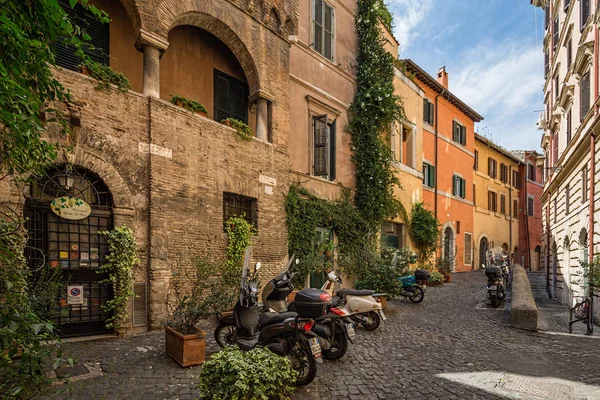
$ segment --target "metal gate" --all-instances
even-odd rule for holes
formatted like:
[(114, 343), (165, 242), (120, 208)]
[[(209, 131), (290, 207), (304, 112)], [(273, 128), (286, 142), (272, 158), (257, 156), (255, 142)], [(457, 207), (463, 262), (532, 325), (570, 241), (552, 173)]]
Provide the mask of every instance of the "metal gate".
[[(26, 226), (29, 235), (26, 255), (34, 281), (44, 274), (37, 274), (41, 269), (60, 270), (66, 284), (61, 287), (55, 298), (58, 305), (51, 317), (62, 337), (88, 335), (106, 333), (111, 331), (104, 326), (108, 316), (101, 308), (113, 297), (112, 286), (100, 282), (107, 277), (97, 272), (108, 254), (108, 245), (105, 237), (98, 232), (113, 229), (112, 198), (105, 184), (95, 175), (83, 169), (67, 166), (63, 166), (54, 169), (45, 177), (32, 184), (31, 189), (31, 197), (27, 199), (25, 208)], [(91, 206), (92, 212), (87, 218), (76, 220), (62, 218), (51, 211), (50, 204), (51, 200), (61, 196), (72, 196), (84, 200)], [(83, 293), (83, 298), (73, 305), (67, 292), (69, 288)]]

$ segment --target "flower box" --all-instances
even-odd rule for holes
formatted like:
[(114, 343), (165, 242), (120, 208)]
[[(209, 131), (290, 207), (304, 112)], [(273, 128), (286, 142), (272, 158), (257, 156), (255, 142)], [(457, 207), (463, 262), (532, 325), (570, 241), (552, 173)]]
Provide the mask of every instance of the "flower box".
[(182, 367), (187, 367), (202, 364), (205, 360), (205, 348), (206, 344), (205, 340), (206, 334), (204, 331), (198, 330), (197, 334), (184, 335), (167, 326), (165, 329), (165, 345), (167, 354), (177, 362)]

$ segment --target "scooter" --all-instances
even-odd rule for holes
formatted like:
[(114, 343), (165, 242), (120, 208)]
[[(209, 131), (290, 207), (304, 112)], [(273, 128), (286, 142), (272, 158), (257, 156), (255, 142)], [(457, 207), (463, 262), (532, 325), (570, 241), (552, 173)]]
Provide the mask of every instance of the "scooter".
[[(317, 370), (317, 360), (321, 355), (321, 349), (316, 335), (310, 331), (315, 321), (306, 320), (300, 325), (298, 314), (294, 312), (276, 313), (265, 313), (261, 315), (258, 305), (257, 280), (256, 274), (260, 267), (260, 263), (255, 264), (253, 276), (248, 277), (249, 269), (250, 248), (246, 250), (242, 273), (239, 299), (234, 307), (232, 314), (221, 318), (215, 332), (216, 339), (222, 324), (230, 325), (233, 318), (235, 328), (228, 338), (230, 343), (237, 344), (241, 350), (247, 351), (257, 347), (266, 347), (271, 351), (279, 355), (288, 357), (294, 370), (298, 373), (296, 380), (298, 386), (307, 385), (314, 380)], [(224, 347), (221, 342), (217, 339), (218, 343)]]
[(501, 300), (505, 298), (505, 293), (503, 273), (502, 268), (495, 265), (493, 265), (486, 268), (485, 272), (487, 279), (487, 297), (491, 300), (493, 307), (498, 307)]
[[(346, 353), (348, 346), (348, 341), (354, 342), (355, 334), (352, 321), (348, 319), (349, 313), (331, 306), (331, 295), (319, 289), (303, 289), (297, 293), (294, 301), (288, 304), (287, 297), (293, 290), (292, 279), (294, 274), (289, 269), (294, 259), (293, 255), (285, 267), (284, 271), (267, 283), (262, 294), (263, 307), (265, 312), (272, 312), (283, 313), (287, 311), (295, 311), (299, 314), (301, 323), (305, 318), (314, 319), (315, 323), (311, 331), (317, 335), (324, 359), (335, 360), (340, 358)], [(296, 265), (300, 260), (295, 258)]]
[[(423, 301), (427, 285), (430, 275), (429, 271), (421, 269), (417, 269), (413, 275), (400, 277), (398, 279), (402, 285), (400, 295), (408, 299), (414, 303), (419, 303)], [(392, 267), (395, 268), (398, 260), (398, 253), (395, 253), (392, 262)]]
[[(348, 314), (356, 323), (360, 323), (365, 330), (374, 330), (378, 328), (382, 320), (386, 320), (381, 303), (380, 298), (386, 294), (377, 294), (372, 290), (362, 290), (340, 289), (335, 293), (334, 302), (335, 307), (345, 314)], [(342, 279), (332, 271), (327, 274), (328, 279), (323, 285), (321, 289), (333, 296), (335, 283), (342, 284)]]

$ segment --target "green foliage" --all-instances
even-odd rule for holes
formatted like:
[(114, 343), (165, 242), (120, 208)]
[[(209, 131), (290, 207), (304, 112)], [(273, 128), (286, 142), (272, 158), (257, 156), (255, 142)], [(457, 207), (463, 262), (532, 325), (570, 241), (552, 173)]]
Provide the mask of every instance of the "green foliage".
[(101, 234), (107, 237), (109, 248), (109, 253), (106, 258), (106, 262), (100, 266), (98, 273), (104, 274), (108, 274), (108, 278), (101, 282), (113, 285), (114, 299), (108, 300), (102, 311), (112, 314), (106, 322), (106, 328), (113, 328), (117, 331), (121, 326), (122, 322), (127, 318), (127, 302), (134, 296), (132, 280), (132, 273), (133, 269), (139, 262), (137, 254), (137, 245), (131, 228), (125, 226), (117, 227), (110, 231), (102, 231)]
[(110, 67), (96, 62), (90, 59), (86, 59), (83, 64), (85, 66), (90, 70), (91, 77), (99, 81), (99, 82), (95, 89), (108, 92), (112, 90), (112, 85), (115, 85), (120, 92), (126, 92), (131, 88), (129, 80), (120, 72), (112, 70)]
[(391, 249), (384, 251), (380, 257), (374, 257), (370, 259), (368, 263), (364, 264), (358, 274), (355, 286), (358, 289), (367, 289), (374, 290), (381, 293), (387, 293), (390, 298), (398, 296), (402, 288), (401, 284), (398, 280), (399, 276), (406, 275), (409, 271), (410, 256), (413, 252), (408, 248), (403, 248), (398, 251), (398, 259), (396, 265), (392, 265), (392, 261), (395, 251)]
[[(52, 67), (56, 65), (53, 47), (60, 37), (63, 44), (77, 47), (77, 56), (85, 58), (82, 47), (89, 47), (89, 35), (69, 19), (56, 0), (38, 0), (18, 1), (11, 0), (0, 2), (0, 79), (0, 177), (9, 174), (41, 175), (47, 166), (57, 158), (57, 148), (41, 138), (45, 129), (44, 122), (40, 116), (42, 111), (55, 111), (57, 121), (65, 131), (69, 127), (61, 112), (57, 110), (46, 109), (48, 102), (72, 102), (70, 94), (52, 75)], [(78, 2), (104, 22), (108, 21), (108, 16), (88, 4), (87, 0)], [(72, 7), (77, 2), (71, 1)]]
[(238, 289), (243, 266), (243, 263), (246, 249), (252, 244), (252, 236), (256, 234), (256, 229), (245, 218), (245, 213), (240, 216), (232, 216), (224, 223), (224, 227), (228, 240), (226, 253), (227, 257), (223, 268), (223, 272), (221, 278), (222, 296), (225, 297), (224, 302), (229, 304), (232, 308), (238, 296)]
[(443, 284), (444, 280), (444, 277), (440, 272), (436, 271), (431, 271), (431, 273), (429, 281), (430, 285), (434, 286)]
[(394, 198), (393, 187), (400, 184), (392, 169), (393, 156), (386, 139), (392, 124), (405, 118), (401, 98), (394, 94), (394, 57), (384, 50), (384, 37), (379, 25), (381, 9), (381, 0), (358, 0), (355, 21), (358, 37), (358, 56), (357, 87), (354, 99), (349, 109), (350, 119), (348, 130), (351, 136), (353, 153), (352, 158), (356, 167), (356, 204), (372, 232), (377, 230), (385, 218), (394, 216), (397, 212), (397, 202)]
[(224, 399), (237, 400), (260, 400), (279, 399), (284, 400), (289, 399), (295, 388), (296, 373), (292, 368), (291, 362), (285, 357), (279, 356), (265, 348), (257, 348), (244, 352), (235, 347), (226, 348), (215, 354), (203, 364), (199, 386), (201, 395), (199, 399), (210, 400), (220, 400)]
[(381, 22), (386, 28), (390, 33), (393, 32), (393, 17), (383, 0), (379, 0), (379, 1), (375, 3), (376, 11), (379, 17)]
[(436, 261), (436, 268), (441, 274), (445, 276), (449, 274), (451, 272), (452, 268), (452, 264), (451, 260), (444, 258), (438, 258)]
[(175, 304), (171, 308), (171, 314), (165, 324), (182, 334), (191, 334), (198, 333), (195, 327), (199, 320), (208, 318), (231, 305), (224, 302), (223, 291), (219, 281), (213, 277), (214, 273), (221, 271), (222, 267), (219, 265), (200, 258), (195, 262), (195, 267), (191, 273), (181, 267), (173, 271), (172, 276), (172, 283), (175, 296)]
[(286, 220), (288, 231), (288, 246), (290, 254), (294, 254), (300, 259), (301, 263), (293, 266), (295, 274), (294, 279), (294, 285), (298, 288), (302, 287), (307, 276), (312, 272), (319, 272), (328, 267), (327, 261), (324, 257), (326, 248), (321, 252), (317, 251), (319, 246), (323, 246), (333, 249), (333, 243), (322, 244), (320, 234), (316, 228), (325, 228), (336, 232), (338, 264), (345, 273), (353, 274), (358, 266), (365, 257), (374, 251), (374, 240), (366, 234), (367, 226), (362, 216), (352, 204), (349, 191), (344, 189), (340, 201), (330, 201), (316, 197), (300, 186), (292, 185), (286, 198)]
[(583, 275), (587, 282), (588, 286), (594, 287), (596, 288), (600, 288), (600, 257), (598, 255), (594, 257), (592, 265), (586, 261), (580, 261), (580, 264), (583, 269)]
[(207, 110), (204, 105), (195, 100), (189, 99), (179, 95), (172, 95), (171, 103), (175, 105), (179, 102), (181, 103), (182, 107), (192, 112), (200, 112), (207, 113)]
[(223, 123), (228, 123), (231, 127), (235, 129), (239, 137), (244, 140), (249, 141), (254, 137), (254, 133), (252, 129), (245, 123), (237, 119), (233, 118), (228, 118), (221, 121)]
[(435, 251), (439, 239), (440, 231), (440, 224), (431, 211), (426, 209), (422, 202), (413, 204), (411, 212), (411, 220), (409, 228), (410, 235), (416, 248), (419, 250), (419, 258), (420, 262), (427, 262)]
[(56, 346), (45, 344), (49, 340), (58, 340), (52, 323), (42, 318), (35, 313), (31, 306), (27, 292), (27, 286), (30, 275), (27, 269), (24, 253), (26, 239), (21, 220), (0, 219), (0, 304), (0, 371), (0, 399), (19, 399), (30, 398), (49, 389), (51, 381), (46, 374), (48, 368), (56, 368), (66, 361), (72, 363), (71, 359), (65, 361)]
[(67, 285), (67, 281), (62, 274), (62, 270), (58, 268), (52, 269), (43, 264), (39, 270), (32, 272), (30, 282), (28, 286), (27, 291), (32, 310), (41, 318), (45, 320), (49, 320), (55, 317), (60, 313), (61, 307), (58, 298), (61, 292), (64, 291)]

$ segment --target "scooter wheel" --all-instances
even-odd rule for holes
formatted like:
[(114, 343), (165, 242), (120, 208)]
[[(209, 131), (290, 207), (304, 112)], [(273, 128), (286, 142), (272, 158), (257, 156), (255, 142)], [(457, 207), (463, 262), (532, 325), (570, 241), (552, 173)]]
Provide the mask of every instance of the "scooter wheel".
[(362, 322), (362, 325), (365, 330), (370, 331), (376, 330), (379, 326), (381, 322), (381, 319), (378, 313), (374, 311), (370, 311), (365, 317), (368, 321), (369, 322)]
[(416, 286), (414, 287), (415, 291), (412, 296), (409, 297), (410, 301), (414, 303), (420, 303), (424, 298), (424, 293), (423, 289), (419, 286)]
[(293, 369), (298, 373), (296, 380), (296, 386), (304, 386), (310, 384), (316, 376), (317, 372), (317, 363), (311, 352), (309, 345), (303, 340), (299, 340), (294, 347), (288, 356), (292, 364)]
[(341, 328), (337, 327), (335, 335), (335, 342), (332, 346), (330, 350), (322, 350), (322, 354), (325, 359), (332, 360), (336, 360), (344, 356), (347, 350), (348, 346), (348, 340), (345, 333)]
[(500, 301), (497, 296), (493, 296), (492, 299), (492, 303), (493, 307), (498, 307), (500, 302)]
[(236, 345), (235, 340), (236, 326), (230, 323), (227, 322), (223, 323), (219, 323), (215, 329), (214, 335), (215, 339), (219, 346), (223, 348)]

